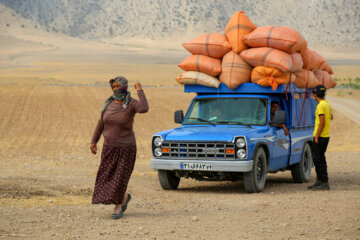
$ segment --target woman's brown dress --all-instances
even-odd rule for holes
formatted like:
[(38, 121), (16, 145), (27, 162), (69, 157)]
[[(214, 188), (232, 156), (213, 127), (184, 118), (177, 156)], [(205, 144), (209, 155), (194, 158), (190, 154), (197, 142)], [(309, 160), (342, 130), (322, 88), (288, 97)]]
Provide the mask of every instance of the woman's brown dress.
[(97, 175), (95, 185), (92, 202), (94, 204), (121, 204), (123, 200), (127, 187), (128, 183), (134, 167), (136, 156), (136, 141), (133, 127), (134, 117), (136, 113), (144, 113), (148, 111), (149, 107), (143, 90), (138, 91), (139, 100), (131, 99), (125, 110), (121, 104), (114, 101), (109, 104), (102, 114), (95, 129), (91, 143), (96, 144), (99, 140), (102, 133), (104, 137), (104, 143), (101, 155), (101, 161)]

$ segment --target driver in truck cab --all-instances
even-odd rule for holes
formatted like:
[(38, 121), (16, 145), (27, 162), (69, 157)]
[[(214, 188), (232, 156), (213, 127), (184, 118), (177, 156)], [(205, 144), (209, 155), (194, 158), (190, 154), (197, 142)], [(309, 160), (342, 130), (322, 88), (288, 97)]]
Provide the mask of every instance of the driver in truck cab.
[[(275, 112), (279, 110), (279, 103), (276, 101), (272, 101), (271, 104), (270, 115), (271, 113), (271, 121), (275, 116)], [(285, 124), (271, 124), (274, 126), (279, 128), (283, 128), (284, 130), (285, 135), (287, 136), (289, 135), (289, 131), (287, 127), (286, 128)]]

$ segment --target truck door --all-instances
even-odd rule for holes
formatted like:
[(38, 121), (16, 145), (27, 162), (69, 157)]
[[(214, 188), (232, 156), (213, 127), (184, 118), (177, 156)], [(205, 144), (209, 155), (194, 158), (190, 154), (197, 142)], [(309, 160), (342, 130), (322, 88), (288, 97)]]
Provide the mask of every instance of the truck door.
[[(287, 166), (290, 154), (290, 140), (289, 136), (286, 136), (284, 130), (281, 126), (277, 125), (279, 126), (271, 126), (272, 138), (270, 149), (271, 147), (271, 149), (269, 169), (272, 170), (276, 170)], [(273, 99), (270, 105), (270, 120), (272, 119), (276, 111), (281, 109), (279, 101), (275, 101), (275, 99)]]
[(269, 170), (276, 170), (287, 166), (289, 156), (290, 152), (290, 141), (289, 136), (286, 136), (283, 129), (273, 126), (271, 126), (272, 130), (273, 141), (271, 143), (271, 156)]

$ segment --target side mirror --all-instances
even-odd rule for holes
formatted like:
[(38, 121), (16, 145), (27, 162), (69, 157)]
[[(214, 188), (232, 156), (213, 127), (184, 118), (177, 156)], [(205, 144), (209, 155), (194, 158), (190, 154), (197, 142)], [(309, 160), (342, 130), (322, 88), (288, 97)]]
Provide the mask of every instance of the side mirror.
[(275, 111), (275, 113), (274, 117), (271, 121), (270, 124), (285, 124), (286, 122), (286, 112), (283, 110), (277, 110), (279, 111)]
[(175, 111), (174, 117), (175, 123), (177, 123), (181, 124), (183, 122), (184, 116), (183, 112), (182, 110), (179, 110)]

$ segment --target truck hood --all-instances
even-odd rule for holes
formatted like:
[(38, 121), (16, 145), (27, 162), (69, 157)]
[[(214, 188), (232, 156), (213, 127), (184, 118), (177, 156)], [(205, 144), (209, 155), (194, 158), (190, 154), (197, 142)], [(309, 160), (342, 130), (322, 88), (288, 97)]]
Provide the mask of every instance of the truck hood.
[(244, 135), (254, 131), (258, 131), (258, 129), (253, 128), (249, 128), (245, 126), (226, 126), (222, 125), (212, 126), (211, 125), (207, 126), (201, 126), (198, 125), (194, 126), (181, 126), (183, 127), (173, 129), (173, 131), (168, 132), (164, 137), (166, 141), (226, 141), (231, 142), (235, 136)]

